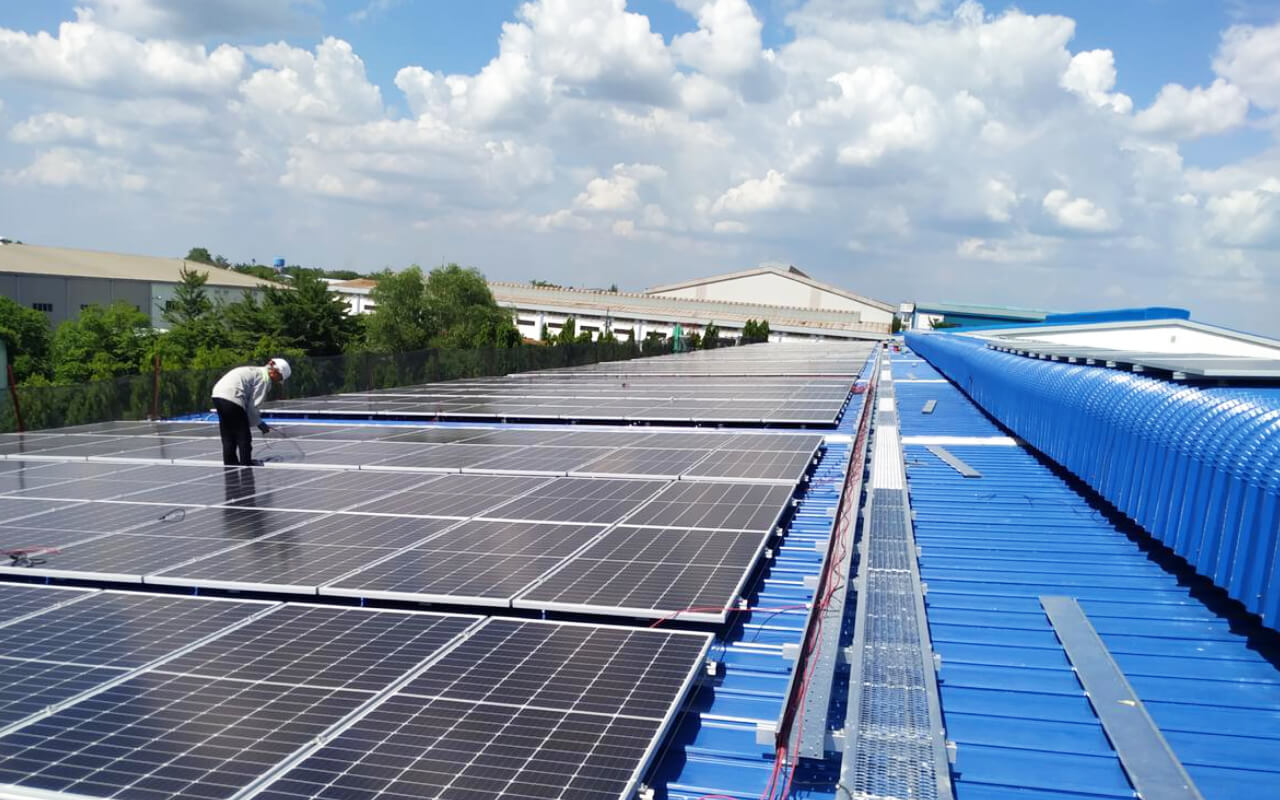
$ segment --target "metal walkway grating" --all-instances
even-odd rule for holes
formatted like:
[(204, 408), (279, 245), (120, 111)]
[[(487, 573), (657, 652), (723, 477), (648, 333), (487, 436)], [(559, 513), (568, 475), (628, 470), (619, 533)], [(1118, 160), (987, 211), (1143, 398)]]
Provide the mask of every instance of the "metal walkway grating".
[(871, 486), (867, 500), (867, 522), (860, 546), (861, 559), (857, 585), (858, 610), (851, 656), (851, 676), (844, 764), (841, 771), (842, 788), (855, 800), (948, 800), (952, 795), (949, 764), (941, 718), (933, 655), (924, 616), (924, 605), (903, 471), (902, 453), (895, 419), (879, 428), (876, 437)]

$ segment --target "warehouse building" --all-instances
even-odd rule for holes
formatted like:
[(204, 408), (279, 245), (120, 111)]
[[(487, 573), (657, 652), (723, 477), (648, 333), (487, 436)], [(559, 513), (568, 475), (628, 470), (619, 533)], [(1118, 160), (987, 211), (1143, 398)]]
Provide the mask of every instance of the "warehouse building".
[(13, 243), (0, 245), (0, 294), (45, 313), (52, 326), (76, 317), (90, 304), (104, 305), (123, 300), (149, 315), (153, 326), (164, 328), (163, 312), (181, 278), (182, 269), (198, 270), (209, 275), (206, 291), (212, 300), (238, 301), (245, 291), (257, 291), (269, 284), (265, 281), (230, 270), (215, 268), (181, 259), (131, 255)]
[(550, 333), (557, 333), (571, 316), (578, 331), (598, 336), (609, 330), (620, 339), (642, 340), (651, 335), (670, 337), (678, 324), (684, 333), (703, 333), (712, 322), (726, 338), (739, 337), (747, 320), (768, 321), (773, 341), (801, 339), (850, 340), (879, 339), (889, 333), (895, 307), (816, 281), (793, 267), (765, 267), (655, 287), (642, 292), (618, 292), (492, 281), (489, 285), (499, 305), (510, 308), (522, 336), (538, 339), (545, 325)]

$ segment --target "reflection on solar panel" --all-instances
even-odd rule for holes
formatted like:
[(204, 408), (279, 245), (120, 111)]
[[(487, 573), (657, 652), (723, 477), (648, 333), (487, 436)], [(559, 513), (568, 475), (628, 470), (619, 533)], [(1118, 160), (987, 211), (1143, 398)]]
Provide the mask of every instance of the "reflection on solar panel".
[(711, 638), (706, 635), (492, 620), (365, 717), (256, 796), (268, 800), (363, 798), (526, 797), (622, 798), (629, 795), (702, 662)]
[(398, 554), (320, 590), (325, 595), (450, 602), (466, 602), (479, 605), (508, 605), (511, 598), (577, 550), (602, 533), (604, 527), (589, 525), (561, 525), (518, 522), (474, 521), (457, 526), (408, 551)]

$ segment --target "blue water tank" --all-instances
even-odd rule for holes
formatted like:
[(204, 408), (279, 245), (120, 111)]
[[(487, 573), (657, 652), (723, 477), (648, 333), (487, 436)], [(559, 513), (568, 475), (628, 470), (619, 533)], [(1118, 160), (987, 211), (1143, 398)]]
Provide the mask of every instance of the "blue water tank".
[(273, 267), (276, 269), (281, 269), (285, 267), (286, 263), (285, 258), (276, 258), (273, 262)]

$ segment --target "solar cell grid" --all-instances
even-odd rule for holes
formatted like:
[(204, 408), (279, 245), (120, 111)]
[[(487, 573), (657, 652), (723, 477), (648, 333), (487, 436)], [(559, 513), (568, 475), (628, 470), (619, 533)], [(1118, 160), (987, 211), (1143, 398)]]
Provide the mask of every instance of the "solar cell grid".
[(115, 533), (60, 546), (58, 551), (42, 555), (43, 564), (27, 567), (0, 568), (0, 575), (13, 574), (42, 575), (83, 579), (127, 581), (141, 581), (144, 575), (220, 551), (234, 544), (223, 540), (185, 537), (179, 538)]
[(739, 480), (773, 482), (793, 484), (805, 473), (813, 458), (812, 452), (722, 450), (711, 454), (704, 460), (693, 466), (683, 475), (686, 479), (721, 480)]
[(382, 690), (410, 671), (477, 621), (477, 617), (288, 604), (164, 664), (158, 671), (210, 677), (371, 691)]
[(794, 487), (759, 484), (726, 484), (681, 481), (669, 485), (649, 503), (627, 518), (627, 524), (666, 527), (745, 530), (766, 532), (772, 528), (790, 499)]
[(0, 739), (0, 782), (24, 787), (82, 795), (152, 800), (167, 798), (226, 800), (271, 769), (276, 763), (326, 731), (370, 697), (364, 692), (243, 682), (145, 672)]
[(10, 726), (53, 705), (64, 702), (125, 674), (127, 670), (122, 668), (92, 667), (74, 664), (63, 664), (34, 661), (15, 660), (0, 656), (0, 729)]
[(23, 517), (19, 522), (23, 529), (49, 532), (52, 541), (46, 541), (42, 544), (55, 544), (59, 541), (76, 541), (106, 533), (116, 533), (155, 523), (161, 515), (172, 509), (148, 505), (138, 505), (126, 503), (80, 502), (61, 505), (56, 509), (32, 516)]
[(517, 452), (479, 462), (466, 470), (478, 471), (541, 473), (561, 475), (580, 468), (598, 458), (612, 452), (610, 448), (567, 447), (547, 446), (532, 446)]
[(705, 451), (647, 448), (625, 448), (583, 464), (573, 472), (578, 475), (624, 476), (635, 475), (672, 479), (676, 478), (706, 457)]
[(216, 601), (187, 597), (100, 592), (82, 601), (52, 609), (25, 623), (4, 628), (4, 655), (11, 659), (30, 659), (97, 666), (138, 667), (198, 641), (266, 609), (270, 604), (250, 601)]
[(94, 590), (14, 584), (0, 584), (0, 627), (31, 614), (47, 610), (59, 605), (83, 599), (93, 593)]
[(484, 513), (489, 518), (576, 523), (611, 523), (617, 521), (655, 495), (665, 484), (660, 481), (632, 480), (610, 480), (562, 477), (521, 497)]
[(346, 512), (327, 515), (291, 529), (271, 539), (313, 545), (383, 549), (398, 549), (416, 544), (457, 522), (450, 519), (377, 516)]
[(633, 772), (643, 759), (660, 728), (658, 721), (613, 718), (603, 716), (394, 696), (255, 798), (264, 800), (349, 800), (356, 797), (395, 800), (439, 798), (527, 798), (531, 800), (564, 797), (586, 800), (622, 799), (634, 784)]
[(465, 551), (409, 550), (320, 589), (322, 595), (362, 597), (377, 597), (425, 602), (447, 602), (480, 605), (507, 605), (509, 600), (559, 563), (561, 558), (523, 555), (508, 555)]
[(435, 481), (388, 496), (363, 502), (353, 507), (351, 511), (372, 513), (447, 516), (457, 519), (477, 515), (547, 483), (547, 478), (479, 475), (446, 475)]
[(691, 667), (698, 663), (707, 643), (706, 636), (677, 634), (648, 630), (493, 619), (400, 690), (405, 694), (480, 702), (637, 717), (661, 720), (687, 681)]
[(0, 519), (7, 525), (28, 516), (55, 509), (68, 507), (74, 503), (65, 501), (0, 497)]
[[(130, 534), (160, 537), (199, 538), (221, 540), (229, 544), (260, 539), (316, 519), (317, 514), (292, 511), (229, 508), (196, 509), (180, 513), (182, 509), (165, 509), (154, 506), (144, 506), (152, 511), (153, 521), (149, 525), (130, 530)], [(157, 510), (169, 512), (165, 519), (155, 520)]]
[(500, 457), (512, 455), (522, 449), (518, 446), (472, 445), (454, 443), (438, 445), (399, 456), (377, 460), (373, 463), (379, 466), (405, 469), (456, 470)]
[(541, 523), (477, 520), (463, 523), (413, 549), (465, 552), (562, 557), (569, 555), (600, 533), (605, 527), (596, 525), (565, 525)]

